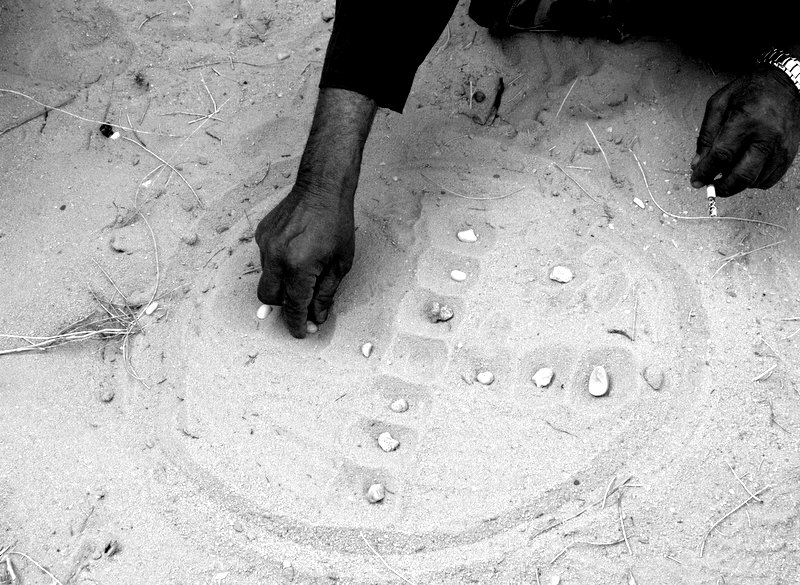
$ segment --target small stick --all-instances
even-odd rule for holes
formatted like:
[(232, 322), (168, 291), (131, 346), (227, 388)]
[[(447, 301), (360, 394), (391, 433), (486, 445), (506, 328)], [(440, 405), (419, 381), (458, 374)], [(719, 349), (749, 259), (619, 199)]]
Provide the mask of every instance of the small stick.
[(438, 55), (448, 47), (450, 43), (451, 39), (451, 29), (449, 24), (448, 23), (447, 30), (447, 36), (445, 42), (442, 47), (440, 47), (437, 51), (436, 55)]
[(742, 486), (751, 498), (758, 502), (762, 502), (764, 501), (753, 494), (743, 481), (738, 475), (730, 463), (726, 461), (726, 463), (732, 473), (737, 480)]
[(193, 186), (188, 181), (177, 169), (168, 162), (140, 143), (125, 136), (121, 136), (121, 138), (138, 146), (143, 149), (172, 171), (174, 171), (190, 189), (201, 208), (203, 205), (202, 201)]
[(667, 559), (672, 561), (680, 565), (682, 565), (682, 562), (675, 558), (669, 555), (664, 555)]
[(637, 322), (638, 312), (638, 296), (634, 290), (635, 299), (634, 308), (633, 322), (633, 326), (632, 341), (636, 341)]
[(578, 436), (571, 432), (557, 427), (552, 424), (548, 421), (544, 419), (543, 419), (546, 424), (553, 429), (558, 432), (569, 435), (576, 438)]
[(391, 567), (387, 562), (373, 546), (372, 546), (363, 533), (359, 533), (364, 542), (370, 550), (383, 564), (388, 570), (403, 581), (409, 585), (415, 585), (414, 583), (405, 577), (400, 573)]
[(702, 558), (707, 540), (716, 527), (721, 523), (740, 509), (750, 503), (751, 500), (772, 487), (771, 485), (768, 485), (756, 492), (719, 519), (712, 526), (705, 534), (699, 546), (699, 557)]
[(465, 45), (463, 47), (464, 50), (468, 49), (473, 45), (477, 35), (477, 30), (476, 30), (473, 35), (472, 39)]
[(146, 106), (138, 122), (140, 126), (141, 126), (149, 110), (152, 100), (152, 98), (149, 98), (147, 102)]
[(164, 12), (160, 12), (150, 16), (146, 17), (144, 21), (137, 27), (137, 31), (142, 29), (143, 26), (151, 20), (155, 19), (155, 18), (164, 14)]
[(725, 216), (712, 217), (706, 216), (682, 216), (668, 212), (661, 206), (655, 198), (651, 190), (645, 173), (643, 167), (636, 154), (631, 148), (633, 140), (628, 149), (631, 153), (636, 161), (645, 184), (646, 189), (649, 195), (650, 199), (663, 214), (669, 217), (681, 220), (712, 220), (717, 221), (721, 220), (736, 221), (765, 225), (782, 229), (784, 231), (788, 231), (785, 226), (759, 220), (744, 218)]
[(790, 340), (795, 337), (799, 332), (800, 334), (800, 329), (798, 329), (788, 336), (782, 339), (786, 340)]
[(63, 583), (58, 579), (49, 571), (39, 563), (32, 558), (26, 554), (21, 552), (15, 551), (10, 551), (7, 555), (16, 555), (24, 558), (38, 568), (42, 572), (46, 575), (51, 578), (54, 585), (63, 585)]
[(583, 170), (592, 171), (595, 170), (591, 167), (578, 166), (570, 165), (566, 165), (566, 168), (572, 169)]
[[(107, 124), (109, 126), (117, 128), (120, 130), (134, 130), (133, 128), (121, 126), (111, 123), (92, 119), (84, 117), (62, 109), (61, 106), (51, 106), (40, 101), (24, 93), (8, 89), (0, 88), (0, 93), (7, 93), (25, 98), (47, 109), (60, 112), (77, 119), (99, 125)], [(150, 132), (139, 130), (140, 133), (145, 134), (150, 134), (169, 137), (177, 137), (179, 136), (168, 134), (164, 134), (156, 132)], [(44, 115), (43, 111), (40, 115)]]
[[(712, 279), (726, 266), (732, 261), (746, 256), (755, 252), (769, 248), (783, 243), (787, 240), (782, 240), (778, 241), (744, 252), (739, 252), (723, 259), (723, 264), (716, 270), (712, 276)], [(724, 217), (719, 219), (725, 219)]]
[(603, 157), (610, 174), (610, 175), (614, 176), (610, 166), (609, 161), (604, 150), (600, 144), (595, 134), (590, 125), (589, 126), (588, 122), (585, 123), (591, 134)]
[(611, 478), (611, 479), (604, 493), (601, 508), (604, 509), (606, 504), (607, 497), (609, 493), (609, 491), (614, 483), (616, 479), (616, 475)]
[(564, 98), (561, 103), (557, 111), (554, 121), (557, 121), (559, 115), (564, 105), (572, 91), (577, 82), (579, 78), (576, 77), (576, 78), (573, 82)]
[(516, 190), (506, 194), (498, 196), (482, 197), (467, 196), (447, 188), (438, 183), (420, 171), (420, 175), (441, 189), (451, 194), (464, 199), (482, 201), (503, 199), (515, 194), (525, 189), (524, 186)]
[(585, 194), (593, 201), (598, 204), (602, 205), (601, 202), (594, 198), (581, 184), (557, 163), (553, 162), (551, 164), (555, 165), (556, 167), (578, 186), (581, 190)]
[(541, 585), (540, 580), (540, 570), (538, 566), (536, 568), (536, 579), (537, 585)]
[(45, 109), (24, 119), (21, 121), (0, 131), (0, 136), (46, 114), (53, 109), (62, 107), (69, 104), (75, 100), (75, 96), (72, 96), (55, 106), (55, 108), (51, 107), (45, 107)]
[[(146, 147), (146, 145), (136, 131), (137, 130), (132, 130), (132, 132), (141, 145)], [(128, 124), (132, 126), (131, 119), (130, 121), (130, 117), (126, 112), (126, 119), (128, 120)]]
[(619, 519), (624, 541), (626, 545), (629, 555), (633, 555), (632, 551), (625, 528), (623, 511), (621, 502), (622, 498), (618, 499), (618, 505)]
[(584, 545), (602, 547), (608, 547), (617, 545), (627, 541), (624, 539), (619, 539), (612, 542), (601, 542), (581, 541), (577, 541), (569, 544), (562, 549), (550, 562), (551, 565), (562, 556), (570, 549), (578, 545)]
[(473, 82), (471, 78), (470, 79), (469, 84), (470, 82), (469, 99), (469, 107), (470, 111), (472, 109), (473, 101)]
[(752, 383), (763, 381), (769, 378), (776, 368), (778, 364), (774, 364), (762, 373), (751, 380)]
[(191, 10), (194, 10), (194, 6), (192, 4), (190, 0), (186, 0), (186, 1), (189, 6)]
[(748, 527), (752, 529), (752, 525), (751, 520), (749, 513), (749, 512), (745, 507), (745, 512), (748, 522)]
[[(594, 506), (600, 504), (603, 500), (598, 500), (581, 509), (576, 513), (562, 520), (553, 523), (540, 530), (531, 536), (532, 539), (561, 525), (575, 518), (579, 517)], [(627, 485), (633, 478), (633, 477), (629, 477), (617, 486), (613, 487), (607, 495), (611, 495), (622, 488), (627, 486)]]

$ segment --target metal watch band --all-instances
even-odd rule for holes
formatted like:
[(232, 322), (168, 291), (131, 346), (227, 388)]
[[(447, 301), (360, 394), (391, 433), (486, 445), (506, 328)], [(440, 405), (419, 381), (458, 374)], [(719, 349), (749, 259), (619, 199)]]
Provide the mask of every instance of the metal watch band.
[(800, 60), (789, 53), (778, 49), (770, 49), (764, 53), (758, 58), (758, 62), (771, 65), (783, 71), (791, 80), (799, 92), (800, 90)]

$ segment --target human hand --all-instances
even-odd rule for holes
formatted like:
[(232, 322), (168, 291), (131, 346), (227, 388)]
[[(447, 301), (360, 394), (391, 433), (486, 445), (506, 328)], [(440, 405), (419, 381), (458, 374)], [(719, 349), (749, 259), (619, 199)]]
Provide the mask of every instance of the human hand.
[(771, 65), (762, 65), (755, 71), (732, 82), (718, 91), (709, 99), (697, 143), (697, 153), (692, 162), (691, 185), (697, 189), (714, 182), (718, 196), (725, 197), (733, 195), (747, 188), (767, 189), (778, 182), (792, 163), (797, 153), (800, 142), (800, 94), (786, 74)]
[(342, 279), (352, 267), (355, 244), (355, 232), (352, 199), (320, 193), (296, 184), (288, 196), (263, 218), (257, 228), (255, 237), (261, 253), (262, 274), (258, 286), (258, 297), (261, 302), (270, 305), (282, 305), (284, 318), (291, 334), (298, 339), (306, 337), (307, 320), (320, 324), (326, 320), (336, 291)]

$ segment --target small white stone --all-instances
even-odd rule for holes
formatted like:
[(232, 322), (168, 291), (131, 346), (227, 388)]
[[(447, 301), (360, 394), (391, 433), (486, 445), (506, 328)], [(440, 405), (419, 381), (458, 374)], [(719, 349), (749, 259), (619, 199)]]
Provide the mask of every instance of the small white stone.
[(470, 229), (458, 232), (457, 237), (461, 242), (472, 243), (477, 242), (477, 236), (473, 229)]
[(553, 585), (559, 585), (560, 583), (560, 576), (556, 575), (555, 575), (551, 577), (550, 584)]
[(369, 358), (371, 355), (374, 347), (372, 343), (368, 342), (362, 345), (361, 350), (362, 355), (366, 358)]
[(409, 408), (409, 404), (407, 400), (403, 398), (401, 398), (392, 402), (389, 409), (396, 413), (401, 413), (406, 412)]
[(113, 140), (116, 140), (120, 138), (121, 134), (117, 131), (118, 132), (114, 132), (109, 138)]
[(588, 389), (590, 394), (593, 396), (598, 397), (604, 396), (609, 390), (609, 382), (607, 372), (603, 366), (595, 366), (590, 376)]
[(147, 188), (152, 184), (152, 180), (150, 179), (148, 179), (141, 184), (142, 187), (146, 189)]
[(452, 279), (453, 280), (457, 282), (461, 282), (465, 281), (467, 277), (466, 273), (460, 270), (452, 270), (450, 274), (450, 275)]
[(277, 54), (277, 59), (281, 61), (282, 61), (289, 58), (290, 56), (290, 54), (289, 53), (281, 52)]
[(383, 451), (388, 453), (394, 451), (400, 446), (400, 442), (396, 439), (388, 432), (384, 432), (379, 435), (377, 440), (378, 444)]
[(484, 385), (491, 385), (494, 381), (494, 375), (489, 371), (484, 371), (477, 374), (476, 379), (478, 382)]
[(571, 281), (574, 277), (572, 272), (570, 269), (563, 266), (557, 266), (553, 268), (549, 277), (551, 280), (562, 283), (567, 283)]
[(367, 500), (371, 503), (377, 503), (381, 501), (385, 498), (385, 487), (381, 484), (374, 484), (370, 486), (367, 492)]
[(256, 315), (258, 319), (263, 320), (271, 313), (272, 309), (271, 305), (262, 304), (257, 310)]
[(157, 301), (153, 301), (155, 302), (150, 303), (145, 310), (145, 315), (151, 316), (149, 315), (151, 315), (157, 310), (159, 305)]
[(633, 200), (634, 204), (643, 209), (645, 208), (645, 205), (643, 201), (637, 197), (636, 196)]
[(544, 388), (550, 385), (552, 381), (554, 375), (554, 371), (550, 368), (540, 368), (533, 376), (533, 381), (536, 386), (540, 388)]
[(308, 334), (313, 334), (318, 332), (318, 326), (314, 323), (310, 321), (307, 321), (306, 329)]

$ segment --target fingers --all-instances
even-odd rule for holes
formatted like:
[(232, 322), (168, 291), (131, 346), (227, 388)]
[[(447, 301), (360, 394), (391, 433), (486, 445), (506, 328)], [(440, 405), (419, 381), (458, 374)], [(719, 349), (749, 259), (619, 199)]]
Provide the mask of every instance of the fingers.
[(261, 303), (269, 305), (282, 305), (284, 295), (283, 276), (283, 272), (279, 265), (265, 258), (262, 262), (262, 273), (258, 284), (257, 295)]
[(714, 182), (718, 175), (727, 176), (743, 155), (741, 154), (744, 149), (749, 147), (750, 139), (750, 124), (739, 123), (735, 120), (728, 120), (725, 125), (708, 150), (702, 155), (693, 170), (691, 180), (694, 187), (698, 188)]
[(330, 309), (332, 305), (334, 296), (343, 277), (339, 271), (330, 270), (325, 273), (317, 280), (317, 284), (311, 304), (309, 315), (310, 320), (318, 324), (322, 324), (327, 320)]
[(293, 336), (300, 339), (305, 338), (307, 331), (308, 310), (313, 297), (317, 277), (313, 273), (302, 270), (298, 270), (289, 275), (285, 287), (285, 292), (283, 306), (283, 316), (289, 330)]
[(773, 169), (771, 167), (767, 169), (771, 152), (770, 146), (760, 143), (752, 143), (731, 170), (715, 183), (718, 196), (723, 197), (734, 195), (748, 188), (757, 186), (759, 177), (771, 173)]
[(716, 93), (708, 100), (703, 120), (697, 142), (696, 153), (697, 153), (692, 162), (693, 173), (692, 174), (692, 185), (697, 188), (701, 187), (710, 182), (710, 181), (703, 182), (699, 179), (694, 178), (697, 172), (697, 166), (706, 158), (722, 129), (726, 111), (727, 101), (722, 89)]

